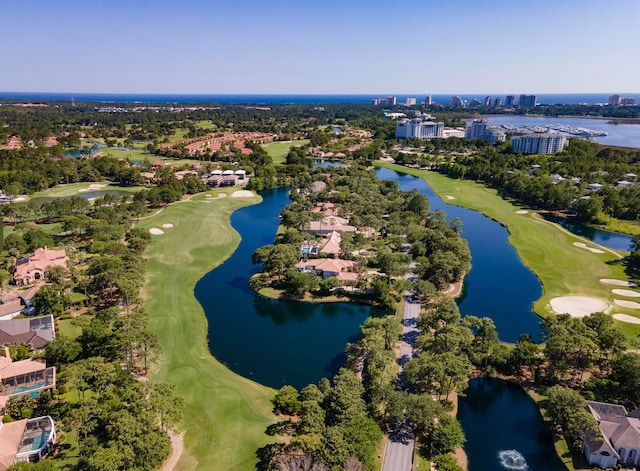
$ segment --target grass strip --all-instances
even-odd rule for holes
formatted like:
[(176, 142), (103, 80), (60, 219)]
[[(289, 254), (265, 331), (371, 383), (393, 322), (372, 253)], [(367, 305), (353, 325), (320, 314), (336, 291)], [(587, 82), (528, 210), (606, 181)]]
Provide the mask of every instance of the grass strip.
[[(423, 178), (440, 197), (451, 196), (455, 199), (445, 199), (447, 203), (478, 211), (505, 226), (509, 232), (509, 242), (516, 250), (521, 260), (541, 281), (544, 293), (534, 304), (534, 311), (541, 316), (554, 315), (548, 302), (555, 297), (573, 295), (590, 296), (603, 300), (613, 307), (610, 312), (623, 313), (638, 317), (640, 312), (612, 304), (616, 296), (611, 291), (615, 286), (602, 284), (599, 280), (605, 278), (627, 280), (626, 266), (620, 258), (626, 253), (599, 246), (595, 243), (566, 231), (558, 225), (544, 220), (531, 209), (515, 205), (499, 196), (496, 190), (468, 180), (458, 180), (430, 171), (409, 168), (385, 162), (376, 162), (374, 165)], [(635, 338), (640, 332), (640, 325), (625, 323), (614, 320), (616, 326), (630, 338)], [(586, 243), (590, 247), (602, 249), (604, 253), (599, 254), (574, 246), (574, 242)], [(516, 214), (516, 210), (530, 210), (525, 214)]]
[[(230, 226), (230, 215), (237, 209), (260, 201), (259, 197), (249, 198), (206, 198), (205, 193), (185, 202), (175, 203), (152, 217), (141, 221), (138, 226), (147, 229), (155, 227), (165, 232), (154, 236), (147, 252), (147, 274), (144, 292), (152, 330), (158, 337), (161, 353), (152, 377), (154, 381), (176, 383), (177, 393), (186, 400), (183, 424), (185, 431), (185, 449), (176, 470), (254, 470), (256, 461), (256, 450), (273, 439), (265, 434), (266, 427), (274, 421), (271, 402), (272, 390), (233, 373), (212, 356), (207, 345), (207, 321), (202, 308), (194, 296), (194, 287), (197, 281), (231, 255), (239, 243), (241, 236)], [(218, 190), (206, 193), (213, 196), (222, 192)], [(171, 223), (174, 227), (162, 227)]]

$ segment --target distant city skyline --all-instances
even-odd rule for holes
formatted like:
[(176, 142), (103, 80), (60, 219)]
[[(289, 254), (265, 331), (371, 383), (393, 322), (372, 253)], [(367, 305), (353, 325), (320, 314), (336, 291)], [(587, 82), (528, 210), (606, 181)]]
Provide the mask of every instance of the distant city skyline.
[(602, 93), (625, 95), (640, 92), (640, 63), (635, 58), (640, 48), (640, 38), (626, 20), (640, 17), (640, 3), (635, 0), (611, 0), (606, 4), (573, 0), (541, 0), (537, 2), (452, 0), (445, 2), (406, 0), (395, 5), (382, 0), (305, 2), (290, 0), (241, 0), (234, 2), (211, 2), (204, 0), (114, 0), (106, 2), (28, 0), (3, 3), (3, 23), (0, 39), (4, 45), (0, 92), (199, 94), (378, 94), (411, 95), (421, 100), (428, 94), (504, 96), (503, 90), (529, 94)]

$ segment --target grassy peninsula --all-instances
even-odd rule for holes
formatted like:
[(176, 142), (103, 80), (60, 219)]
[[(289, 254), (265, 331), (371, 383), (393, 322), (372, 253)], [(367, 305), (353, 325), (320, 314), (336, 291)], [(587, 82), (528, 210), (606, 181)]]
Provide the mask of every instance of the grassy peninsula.
[[(163, 234), (154, 236), (147, 253), (147, 276), (144, 294), (150, 316), (150, 327), (157, 335), (162, 350), (152, 379), (176, 384), (176, 392), (185, 399), (186, 405), (184, 412), (185, 448), (177, 470), (253, 470), (257, 460), (255, 451), (269, 441), (264, 429), (273, 421), (271, 399), (273, 395), (272, 390), (235, 374), (211, 356), (207, 344), (207, 322), (202, 308), (194, 296), (194, 286), (201, 277), (229, 257), (238, 245), (241, 236), (230, 226), (230, 215), (241, 207), (259, 202), (260, 198), (213, 198), (207, 195), (221, 195), (219, 190), (199, 195), (187, 201), (174, 204), (138, 224), (145, 229), (162, 228)], [(170, 223), (174, 227), (162, 227)]]
[[(574, 242), (585, 242), (585, 239), (570, 233), (536, 215), (531, 211), (525, 214), (516, 214), (521, 208), (500, 197), (495, 190), (471, 181), (453, 179), (435, 172), (410, 168), (384, 162), (375, 162), (377, 166), (413, 175), (424, 179), (440, 197), (451, 196), (455, 199), (447, 199), (447, 203), (461, 206), (478, 211), (506, 226), (510, 234), (509, 240), (526, 266), (538, 277), (543, 286), (543, 295), (534, 305), (535, 312), (544, 317), (553, 314), (548, 303), (553, 297), (572, 295), (581, 295), (595, 297), (613, 305), (613, 296), (610, 287), (599, 282), (603, 278), (628, 279), (621, 257), (626, 253), (600, 247), (604, 253), (599, 254), (574, 246)], [(616, 321), (617, 327), (629, 337), (635, 337), (640, 331), (640, 326)], [(615, 312), (635, 315), (635, 311), (615, 305)], [(589, 247), (598, 245), (587, 240)]]

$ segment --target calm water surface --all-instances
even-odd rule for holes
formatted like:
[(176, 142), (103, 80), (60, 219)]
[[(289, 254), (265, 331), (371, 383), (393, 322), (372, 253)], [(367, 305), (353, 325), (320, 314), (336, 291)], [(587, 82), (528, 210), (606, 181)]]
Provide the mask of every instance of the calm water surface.
[(633, 237), (629, 235), (615, 232), (600, 230), (561, 218), (557, 218), (552, 216), (546, 216), (546, 219), (557, 223), (571, 232), (584, 237), (603, 246), (618, 250), (629, 251)]
[(595, 137), (589, 139), (595, 142), (616, 146), (636, 148), (640, 148), (640, 125), (630, 124), (612, 124), (606, 119), (566, 118), (560, 118), (533, 116), (495, 116), (489, 117), (490, 123), (496, 125), (511, 124), (517, 126), (544, 126), (556, 124), (570, 126), (573, 128), (586, 128), (598, 131), (607, 132), (608, 136)]
[(213, 355), (236, 373), (276, 388), (288, 384), (301, 388), (324, 377), (331, 377), (344, 363), (344, 350), (347, 343), (358, 341), (359, 326), (371, 315), (379, 315), (384, 312), (365, 306), (346, 303), (329, 303), (319, 304), (277, 301), (256, 295), (248, 286), (249, 278), (259, 270), (251, 264), (251, 257), (256, 248), (273, 243), (279, 222), (278, 216), (284, 207), (290, 203), (287, 188), (262, 191), (263, 203), (237, 210), (231, 217), (232, 226), (243, 236), (240, 245), (230, 258), (199, 281), (194, 289), (196, 297), (203, 307), (209, 322), (209, 346)]
[(448, 219), (458, 218), (463, 222), (462, 236), (468, 240), (472, 258), (472, 267), (470, 273), (465, 277), (463, 294), (458, 300), (460, 310), (463, 315), (473, 315), (493, 318), (501, 340), (511, 342), (517, 341), (521, 333), (528, 333), (537, 341), (541, 332), (539, 324), (540, 319), (532, 310), (533, 304), (542, 294), (541, 284), (531, 271), (523, 265), (515, 250), (508, 242), (508, 232), (503, 226), (478, 212), (447, 204), (420, 178), (386, 169), (379, 168), (376, 173), (380, 179), (397, 181), (403, 191), (416, 189), (429, 199), (432, 210), (444, 210), (447, 214)]
[(471, 379), (465, 397), (460, 397), (457, 417), (464, 429), (467, 441), (464, 447), (469, 461), (469, 471), (481, 471), (511, 469), (500, 462), (500, 452), (504, 458), (505, 452), (516, 451), (505, 455), (515, 456), (520, 455), (526, 462), (528, 471), (566, 471), (566, 468), (556, 455), (550, 435), (545, 427), (537, 405), (520, 387), (498, 379), (484, 378)]

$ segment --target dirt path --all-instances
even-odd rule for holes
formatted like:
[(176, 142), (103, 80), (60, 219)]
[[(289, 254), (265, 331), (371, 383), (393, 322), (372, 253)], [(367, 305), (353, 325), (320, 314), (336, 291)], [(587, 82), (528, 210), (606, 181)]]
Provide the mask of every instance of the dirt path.
[(170, 455), (163, 465), (160, 469), (160, 471), (173, 471), (175, 468), (182, 454), (183, 448), (183, 444), (184, 432), (180, 434), (176, 434), (173, 430), (169, 429), (168, 434), (171, 441), (172, 451)]

